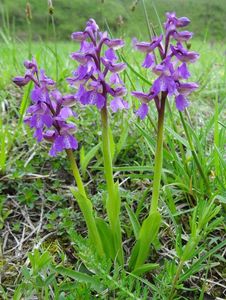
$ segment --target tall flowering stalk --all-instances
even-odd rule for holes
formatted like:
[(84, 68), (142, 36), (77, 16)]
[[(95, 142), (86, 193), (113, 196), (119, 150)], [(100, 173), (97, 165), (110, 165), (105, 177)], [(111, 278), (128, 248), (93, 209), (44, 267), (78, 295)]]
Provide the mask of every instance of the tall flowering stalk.
[(21, 88), (31, 82), (35, 84), (30, 96), (33, 104), (27, 109), (27, 113), (24, 120), (34, 131), (34, 136), (40, 143), (43, 139), (51, 143), (51, 148), (49, 152), (49, 156), (56, 156), (59, 152), (66, 151), (78, 189), (80, 195), (76, 194), (79, 205), (84, 215), (87, 225), (90, 239), (96, 247), (97, 251), (100, 256), (104, 255), (101, 239), (97, 229), (93, 213), (93, 209), (91, 201), (87, 197), (86, 193), (79, 171), (78, 167), (74, 158), (73, 151), (78, 148), (78, 143), (74, 135), (76, 130), (74, 123), (69, 123), (67, 119), (76, 115), (71, 107), (76, 103), (76, 97), (72, 94), (66, 95), (62, 95), (56, 87), (56, 83), (52, 79), (48, 78), (43, 70), (39, 70), (36, 62), (33, 58), (32, 61), (25, 61), (24, 64), (26, 71), (24, 76), (18, 76), (14, 78), (13, 82)]
[[(73, 32), (72, 39), (80, 43), (80, 47), (79, 51), (72, 53), (71, 58), (79, 63), (78, 67), (73, 73), (73, 77), (68, 78), (68, 82), (77, 89), (76, 98), (82, 105), (95, 105), (99, 110), (101, 115), (103, 152), (104, 164), (104, 169), (107, 186), (108, 196), (106, 206), (111, 232), (114, 242), (114, 250), (115, 256), (122, 265), (123, 261), (123, 254), (121, 237), (120, 218), (119, 220), (121, 203), (118, 188), (118, 184), (114, 182), (112, 163), (112, 157), (110, 147), (110, 131), (108, 116), (108, 98), (111, 98), (109, 105), (113, 112), (123, 109), (128, 109), (129, 105), (123, 98), (126, 93), (126, 89), (119, 75), (126, 67), (125, 63), (117, 62), (118, 58), (116, 54), (115, 50), (124, 46), (124, 42), (120, 39), (110, 39), (107, 32), (100, 32), (98, 26), (94, 20), (90, 18), (84, 32)], [(103, 53), (103, 47), (105, 47), (105, 52)]]
[[(146, 117), (149, 109), (148, 105), (150, 101), (154, 101), (158, 114), (157, 143), (155, 155), (153, 189), (150, 210), (148, 217), (144, 221), (140, 231), (138, 240), (133, 250), (130, 262), (130, 267), (134, 269), (141, 267), (145, 261), (149, 253), (150, 244), (154, 241), (158, 232), (161, 221), (161, 217), (158, 211), (158, 204), (161, 178), (163, 155), (163, 139), (164, 123), (165, 105), (168, 97), (174, 97), (176, 106), (179, 111), (183, 111), (189, 104), (188, 96), (199, 87), (195, 82), (183, 82), (191, 76), (188, 70), (188, 64), (193, 63), (198, 59), (199, 55), (195, 52), (187, 50), (183, 44), (192, 38), (192, 33), (188, 31), (178, 31), (178, 29), (186, 26), (191, 22), (187, 17), (177, 18), (175, 13), (166, 13), (167, 19), (164, 25), (165, 31), (164, 35), (157, 36), (152, 38), (151, 42), (135, 42), (135, 48), (146, 55), (142, 66), (150, 70), (159, 77), (153, 83), (148, 93), (137, 91), (132, 92), (132, 95), (139, 99), (142, 103), (136, 113), (142, 120)], [(157, 63), (158, 57), (160, 57), (161, 62)], [(158, 49), (158, 55), (156, 52)]]

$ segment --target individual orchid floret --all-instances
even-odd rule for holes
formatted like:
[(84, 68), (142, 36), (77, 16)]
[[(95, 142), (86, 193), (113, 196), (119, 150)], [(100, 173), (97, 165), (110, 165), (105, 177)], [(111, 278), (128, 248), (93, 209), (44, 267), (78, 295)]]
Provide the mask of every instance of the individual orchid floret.
[[(34, 130), (34, 136), (37, 140), (39, 142), (44, 139), (52, 143), (52, 146), (49, 153), (52, 156), (56, 156), (57, 154), (65, 149), (77, 149), (78, 143), (74, 136), (76, 129), (74, 124), (67, 123), (67, 118), (76, 116), (70, 107), (75, 104), (76, 100), (74, 95), (67, 95), (63, 96), (56, 88), (55, 83), (52, 79), (46, 76), (44, 70), (38, 70), (38, 67), (34, 59), (31, 61), (25, 61), (24, 65), (27, 70), (24, 77), (16, 77), (13, 80), (16, 85), (20, 86), (26, 85), (30, 81), (34, 81), (34, 87), (31, 92), (30, 96), (33, 104), (28, 107), (24, 121)], [(22, 80), (24, 84), (21, 84)], [(21, 78), (21, 80), (17, 79)]]
[[(155, 36), (150, 43), (146, 42), (140, 42), (134, 41), (134, 48), (146, 54), (144, 61), (142, 66), (147, 69), (151, 68), (152, 72), (158, 76), (158, 77), (153, 83), (148, 94), (141, 92), (132, 92), (133, 96), (139, 99), (142, 103), (141, 107), (138, 109), (137, 114), (141, 119), (145, 118), (148, 112), (148, 102), (153, 99), (159, 111), (161, 107), (161, 98), (163, 93), (165, 99), (167, 96), (174, 97), (176, 106), (179, 111), (183, 111), (190, 103), (187, 97), (198, 88), (198, 84), (191, 82), (183, 82), (183, 80), (187, 80), (190, 76), (188, 68), (188, 63), (194, 63), (199, 58), (199, 54), (193, 51), (188, 51), (182, 44), (192, 38), (192, 33), (188, 31), (178, 31), (179, 28), (187, 26), (191, 21), (185, 17), (181, 18), (177, 18), (175, 13), (166, 13), (167, 19), (165, 26), (165, 36), (160, 35), (159, 37)], [(161, 62), (157, 63), (156, 57), (160, 57)], [(158, 48), (159, 56), (157, 56), (155, 52)], [(176, 40), (176, 45), (171, 43)]]
[(24, 63), (25, 68), (27, 69), (24, 76), (16, 76), (13, 80), (14, 83), (20, 87), (24, 86), (30, 82), (31, 81), (32, 81), (36, 84), (38, 84), (36, 79), (35, 78), (37, 75), (38, 70), (37, 65), (37, 64), (34, 58), (33, 57), (31, 61), (27, 60)]
[(137, 50), (142, 52), (149, 53), (153, 51), (154, 49), (158, 47), (161, 48), (161, 43), (163, 36), (161, 35), (158, 37), (153, 37), (151, 42), (150, 43), (148, 42), (137, 42), (135, 45), (135, 46)]
[(166, 13), (167, 20), (164, 24), (164, 25), (166, 32), (168, 32), (176, 30), (178, 28), (183, 27), (187, 27), (185, 26), (189, 25), (190, 21), (187, 17), (183, 17), (179, 18), (176, 17), (176, 13), (174, 12), (170, 12)]
[[(67, 79), (70, 85), (77, 89), (76, 98), (82, 105), (95, 105), (100, 110), (107, 106), (107, 99), (109, 95), (111, 98), (110, 107), (113, 112), (124, 109), (128, 109), (129, 105), (123, 98), (126, 94), (126, 89), (119, 75), (127, 66), (123, 63), (118, 61), (118, 57), (114, 51), (124, 46), (124, 41), (120, 39), (111, 39), (106, 32), (100, 32), (98, 26), (94, 20), (90, 19), (87, 23), (84, 32), (76, 32), (72, 33), (72, 39), (80, 43), (80, 47), (79, 51), (72, 53), (71, 58), (80, 64), (73, 73), (73, 77)], [(104, 46), (106, 48), (104, 52), (103, 51)]]
[(170, 45), (170, 48), (172, 52), (172, 54), (176, 56), (178, 60), (180, 60), (182, 62), (194, 62), (199, 58), (199, 54), (193, 51), (188, 51), (184, 48), (183, 47), (181, 43), (178, 43), (176, 47), (172, 45)]

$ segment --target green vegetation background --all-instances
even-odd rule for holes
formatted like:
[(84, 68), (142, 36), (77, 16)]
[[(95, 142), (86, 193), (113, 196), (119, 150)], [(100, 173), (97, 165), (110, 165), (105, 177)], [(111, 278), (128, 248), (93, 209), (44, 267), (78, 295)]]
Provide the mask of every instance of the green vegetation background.
[[(82, 30), (87, 19), (91, 17), (96, 19), (103, 29), (107, 21), (112, 31), (116, 32), (121, 35), (129, 34), (131, 36), (143, 36), (146, 31), (145, 21), (142, 9), (141, 0), (53, 0), (54, 12), (58, 39), (64, 40), (68, 40), (72, 31)], [(193, 21), (189, 29), (195, 33), (196, 37), (212, 40), (218, 40), (225, 39), (226, 25), (226, 0), (146, 0), (149, 17), (158, 32), (159, 32), (158, 20), (156, 16), (155, 9), (163, 22), (165, 11), (176, 11), (178, 16), (187, 16)], [(48, 0), (0, 0), (0, 10), (2, 15), (0, 19), (0, 34), (10, 23), (11, 29), (19, 39), (26, 39), (28, 33), (25, 10), (27, 2), (30, 2), (32, 11), (32, 20), (31, 24), (33, 39), (37, 40), (41, 37), (42, 39), (51, 38), (51, 31), (47, 29), (50, 22), (48, 11)]]

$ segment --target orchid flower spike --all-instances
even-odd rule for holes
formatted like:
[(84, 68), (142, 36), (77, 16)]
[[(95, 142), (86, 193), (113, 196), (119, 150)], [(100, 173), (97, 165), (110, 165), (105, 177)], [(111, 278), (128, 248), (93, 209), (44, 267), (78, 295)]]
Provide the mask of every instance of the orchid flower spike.
[[(100, 110), (104, 108), (107, 104), (107, 98), (109, 95), (111, 99), (110, 106), (113, 112), (120, 110), (129, 108), (129, 104), (123, 98), (127, 92), (122, 80), (121, 79), (119, 73), (125, 69), (126, 65), (121, 62), (117, 62), (118, 60), (115, 50), (124, 47), (124, 42), (120, 39), (111, 39), (106, 32), (100, 32), (99, 27), (93, 19), (90, 19), (87, 23), (84, 32), (74, 32), (71, 36), (73, 40), (80, 43), (80, 50), (71, 54), (71, 58), (79, 64), (77, 68), (73, 73), (73, 77), (68, 78), (68, 83), (77, 89), (76, 98), (77, 100), (84, 105), (95, 105)], [(102, 54), (104, 46), (106, 48)]]
[[(188, 31), (178, 31), (178, 29), (186, 26), (190, 23), (189, 19), (185, 17), (177, 18), (175, 13), (166, 13), (167, 20), (164, 24), (165, 32), (164, 38), (162, 35), (153, 37), (151, 42), (139, 42), (135, 41), (135, 49), (146, 54), (142, 65), (144, 68), (151, 69), (153, 73), (158, 76), (147, 93), (136, 91), (132, 92), (133, 96), (139, 99), (142, 103), (136, 113), (142, 120), (148, 115), (148, 103), (152, 100), (154, 100), (158, 110), (160, 110), (161, 104), (161, 94), (165, 93), (166, 96), (170, 96), (175, 98), (176, 107), (179, 111), (183, 111), (190, 103), (188, 97), (192, 92), (198, 88), (197, 83), (191, 82), (183, 82), (183, 80), (187, 80), (190, 76), (188, 69), (188, 63), (194, 63), (199, 58), (199, 54), (193, 51), (189, 51), (184, 47), (183, 43), (185, 43), (192, 38), (192, 33)], [(158, 49), (160, 55), (161, 61), (160, 63), (156, 63), (156, 58), (155, 51)], [(175, 41), (176, 45), (171, 43)]]

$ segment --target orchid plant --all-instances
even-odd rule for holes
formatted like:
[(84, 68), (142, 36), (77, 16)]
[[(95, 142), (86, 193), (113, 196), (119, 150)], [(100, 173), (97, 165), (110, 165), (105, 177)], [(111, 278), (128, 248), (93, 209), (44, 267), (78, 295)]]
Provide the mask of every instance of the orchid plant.
[[(192, 38), (192, 33), (188, 31), (177, 31), (181, 28), (186, 26), (190, 23), (189, 19), (185, 17), (177, 18), (175, 13), (166, 13), (167, 20), (164, 25), (165, 32), (164, 36), (162, 35), (153, 37), (151, 42), (135, 42), (135, 48), (139, 51), (145, 53), (145, 58), (142, 67), (149, 69), (158, 76), (152, 85), (148, 93), (137, 91), (132, 92), (133, 96), (139, 99), (142, 103), (136, 113), (142, 120), (147, 116), (149, 107), (148, 103), (153, 100), (158, 114), (157, 139), (157, 143), (155, 155), (153, 187), (150, 211), (148, 217), (144, 220), (140, 230), (138, 239), (131, 256), (130, 265), (132, 269), (140, 268), (145, 261), (149, 253), (150, 244), (156, 239), (161, 222), (161, 216), (158, 210), (158, 204), (162, 169), (163, 153), (163, 137), (164, 123), (165, 105), (168, 97), (175, 97), (176, 108), (182, 112), (189, 104), (188, 96), (199, 87), (195, 82), (183, 82), (191, 76), (188, 70), (188, 64), (193, 63), (198, 59), (199, 54), (195, 52), (186, 50), (186, 48), (182, 45)], [(160, 57), (160, 62), (157, 62), (158, 57)]]
[[(121, 203), (118, 182), (114, 181), (110, 143), (109, 107), (114, 114), (123, 109), (129, 109), (129, 103), (122, 98), (128, 93), (119, 73), (126, 69), (126, 64), (119, 62), (116, 51), (124, 46), (123, 40), (110, 38), (107, 32), (100, 32), (99, 27), (94, 20), (90, 18), (84, 31), (72, 33), (72, 39), (80, 44), (79, 50), (71, 54), (71, 58), (78, 63), (77, 68), (67, 80), (73, 92), (70, 94), (64, 95), (58, 90), (54, 81), (46, 76), (44, 70), (39, 70), (35, 59), (23, 62), (26, 69), (25, 76), (18, 76), (14, 78), (14, 83), (20, 87), (22, 87), (33, 81), (34, 87), (30, 95), (32, 103), (28, 109), (24, 120), (34, 131), (34, 136), (38, 142), (45, 140), (51, 143), (49, 154), (55, 156), (65, 150), (78, 188), (71, 188), (71, 192), (75, 196), (85, 219), (88, 230), (89, 239), (100, 257), (118, 261), (122, 267), (124, 263), (124, 257), (122, 243), (122, 231), (120, 221)], [(153, 99), (158, 115), (157, 148), (156, 146), (153, 188), (150, 213), (141, 226), (138, 237), (130, 258), (130, 270), (135, 272), (143, 267), (149, 253), (150, 244), (156, 239), (161, 222), (161, 216), (158, 210), (158, 203), (162, 168), (163, 152), (163, 137), (165, 104), (168, 97), (175, 97), (176, 106), (178, 110), (183, 111), (189, 104), (188, 95), (199, 86), (192, 82), (183, 82), (190, 77), (187, 64), (195, 62), (198, 58), (198, 54), (187, 50), (183, 45), (192, 37), (192, 33), (185, 31), (178, 31), (178, 29), (189, 24), (189, 19), (176, 17), (175, 13), (167, 13), (167, 20), (165, 24), (165, 36), (153, 37), (152, 42), (135, 42), (135, 48), (145, 54), (145, 59), (142, 66), (158, 76), (151, 87), (148, 93), (135, 91), (131, 94), (143, 102), (135, 114), (143, 120), (148, 114), (148, 104)], [(71, 121), (71, 117), (77, 117), (73, 107), (76, 103), (82, 105), (94, 105), (100, 113), (102, 132), (102, 146), (104, 165), (104, 171), (107, 188), (107, 199), (105, 207), (107, 214), (107, 221), (95, 216), (95, 212), (91, 201), (87, 195), (73, 152), (78, 148), (78, 142), (75, 136), (76, 126)], [(161, 62), (157, 62), (160, 57)]]
[[(129, 109), (129, 104), (123, 98), (127, 91), (120, 77), (119, 73), (125, 69), (126, 65), (117, 61), (117, 57), (115, 50), (124, 46), (124, 42), (119, 39), (110, 39), (107, 32), (102, 33), (94, 20), (90, 18), (84, 32), (76, 32), (72, 33), (72, 39), (80, 43), (80, 50), (71, 54), (71, 58), (80, 64), (73, 73), (73, 77), (66, 79), (71, 87), (75, 89), (74, 93), (70, 94), (64, 95), (56, 88), (56, 83), (51, 79), (46, 76), (44, 70), (39, 70), (35, 58), (31, 61), (25, 61), (24, 64), (26, 71), (24, 76), (18, 76), (14, 78), (14, 83), (21, 87), (32, 81), (34, 86), (30, 96), (33, 104), (27, 109), (27, 113), (24, 120), (30, 127), (34, 129), (34, 136), (38, 142), (45, 140), (52, 144), (49, 154), (55, 157), (59, 152), (66, 151), (77, 186), (78, 191), (72, 188), (71, 190), (78, 202), (87, 224), (90, 239), (97, 249), (100, 256), (105, 255), (113, 259), (117, 259), (123, 265), (123, 257), (120, 222), (119, 216), (121, 208), (118, 184), (114, 182), (113, 175), (112, 160), (110, 148), (110, 137), (108, 117), (108, 98), (112, 97), (109, 106), (114, 113), (122, 109)], [(104, 170), (107, 186), (108, 196), (106, 206), (109, 224), (102, 219), (98, 218), (94, 219), (94, 213), (92, 203), (88, 198), (73, 153), (78, 147), (78, 143), (75, 137), (76, 128), (74, 124), (68, 121), (68, 117), (76, 117), (76, 113), (71, 108), (78, 102), (82, 105), (95, 105), (100, 112), (102, 127), (102, 135), (104, 166)], [(106, 242), (106, 237), (100, 232), (108, 233), (109, 238)]]

